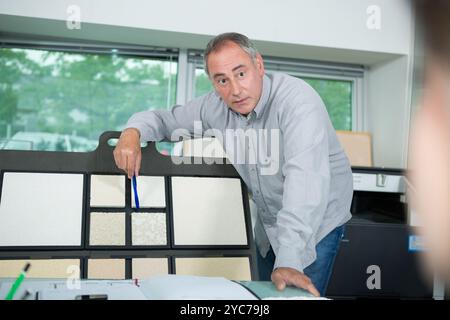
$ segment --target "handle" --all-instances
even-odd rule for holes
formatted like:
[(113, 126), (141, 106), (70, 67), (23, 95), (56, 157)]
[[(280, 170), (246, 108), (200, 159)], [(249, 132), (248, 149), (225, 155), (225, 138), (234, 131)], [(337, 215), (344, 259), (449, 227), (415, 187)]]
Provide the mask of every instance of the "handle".
[[(109, 145), (108, 142), (111, 139), (120, 139), (121, 131), (105, 131), (100, 135), (99, 139), (99, 143), (97, 147), (94, 151), (94, 157), (92, 171), (103, 172), (117, 172), (124, 173), (116, 167), (113, 155), (113, 151), (114, 147)], [(163, 156), (157, 151), (155, 142), (148, 142), (146, 146), (141, 148), (143, 159), (153, 159), (152, 162), (154, 163), (160, 161), (166, 161), (170, 162), (170, 157)], [(142, 163), (141, 170), (145, 168), (146, 164)]]
[(101, 134), (99, 138), (99, 142), (98, 147), (110, 147), (108, 143), (109, 140), (112, 139), (119, 139), (120, 137), (121, 132), (119, 131), (106, 131)]
[[(121, 134), (121, 131), (105, 131), (100, 135), (99, 139), (99, 143), (97, 149), (101, 148), (102, 149), (107, 148), (112, 149), (110, 148), (114, 148), (114, 146), (109, 145), (108, 141), (112, 139), (119, 139)], [(156, 152), (158, 153), (155, 142), (147, 142), (145, 146), (144, 145), (143, 147), (141, 143), (141, 149), (143, 153), (145, 149), (157, 151)], [(153, 147), (149, 147), (149, 145), (153, 145)]]

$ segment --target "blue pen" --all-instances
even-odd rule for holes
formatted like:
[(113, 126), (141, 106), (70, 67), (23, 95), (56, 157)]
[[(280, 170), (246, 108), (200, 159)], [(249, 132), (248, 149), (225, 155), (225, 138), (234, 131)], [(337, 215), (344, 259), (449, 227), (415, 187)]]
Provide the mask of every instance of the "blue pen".
[(137, 182), (135, 174), (132, 178), (133, 187), (134, 193), (135, 204), (137, 209), (139, 209), (140, 205), (139, 206), (139, 201), (137, 189)]

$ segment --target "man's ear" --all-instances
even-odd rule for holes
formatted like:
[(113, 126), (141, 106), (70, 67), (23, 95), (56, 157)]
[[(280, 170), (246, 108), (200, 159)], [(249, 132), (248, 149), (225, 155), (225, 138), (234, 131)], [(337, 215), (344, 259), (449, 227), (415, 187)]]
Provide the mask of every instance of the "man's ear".
[(263, 76), (265, 71), (263, 58), (262, 58), (261, 54), (257, 53), (255, 60), (255, 63), (261, 77)]

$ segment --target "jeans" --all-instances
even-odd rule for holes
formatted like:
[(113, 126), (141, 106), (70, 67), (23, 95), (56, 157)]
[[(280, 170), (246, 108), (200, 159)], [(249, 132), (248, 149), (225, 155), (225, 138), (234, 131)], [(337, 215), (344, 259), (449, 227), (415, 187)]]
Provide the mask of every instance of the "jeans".
[[(316, 249), (317, 258), (313, 263), (304, 269), (304, 274), (309, 277), (314, 285), (323, 297), (326, 293), (326, 290), (332, 273), (334, 262), (340, 246), (341, 239), (344, 238), (345, 224), (334, 229), (317, 244), (315, 249)], [(275, 260), (275, 256), (271, 247), (265, 258), (262, 257), (257, 249), (257, 257), (259, 276), (261, 281), (270, 281)]]

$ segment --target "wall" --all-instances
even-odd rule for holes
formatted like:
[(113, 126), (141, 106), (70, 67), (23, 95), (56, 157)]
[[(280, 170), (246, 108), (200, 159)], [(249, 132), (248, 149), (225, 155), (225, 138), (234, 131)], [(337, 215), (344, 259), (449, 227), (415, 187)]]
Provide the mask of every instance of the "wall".
[[(0, 0), (0, 13), (3, 14), (59, 20), (66, 20), (68, 6), (75, 4), (80, 7), (82, 22), (138, 28), (205, 35), (211, 35), (230, 30), (242, 32), (255, 40), (303, 45), (400, 54), (409, 54), (410, 14), (405, 0), (347, 0), (343, 1), (333, 0), (293, 0), (273, 1), (245, 0), (247, 1), (229, 0), (225, 5), (205, 0), (168, 0), (164, 1), (150, 0), (98, 0), (94, 1), (88, 0)], [(376, 4), (381, 10), (381, 30), (370, 30), (366, 27), (367, 15), (366, 11), (369, 6)]]
[(373, 134), (374, 165), (382, 167), (405, 167), (406, 161), (407, 136), (409, 132), (409, 106), (407, 96), (410, 91), (410, 87), (408, 81), (409, 60), (407, 56), (403, 56), (394, 60), (376, 65), (371, 67), (366, 77), (366, 117), (367, 124), (366, 129)]
[[(204, 0), (169, 0), (163, 1), (141, 0), (114, 1), (110, 0), (18, 0), (12, 1), (0, 0), (0, 31), (3, 37), (14, 37), (14, 32), (38, 37), (47, 36), (63, 39), (101, 41), (122, 43), (202, 49), (213, 34), (231, 30), (244, 33), (254, 40), (263, 55), (361, 64), (367, 66), (365, 82), (364, 121), (363, 129), (373, 134), (374, 165), (389, 167), (405, 167), (409, 126), (411, 89), (413, 21), (407, 0), (320, 0), (246, 1), (230, 0), (223, 5)], [(74, 4), (80, 6), (82, 26), (81, 30), (70, 30), (66, 28), (67, 6)], [(371, 30), (366, 27), (368, 16), (366, 9), (373, 4), (381, 8), (381, 25), (379, 30)]]

